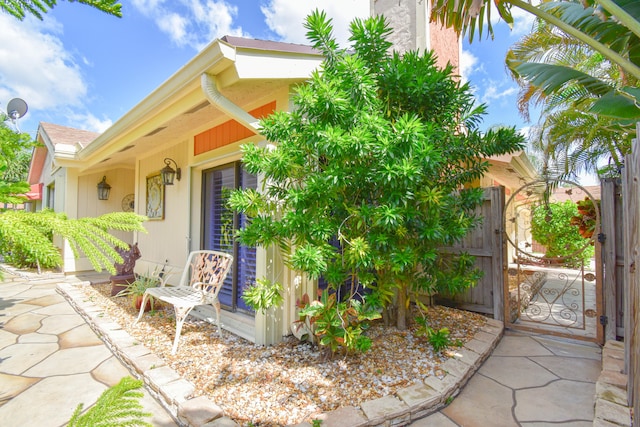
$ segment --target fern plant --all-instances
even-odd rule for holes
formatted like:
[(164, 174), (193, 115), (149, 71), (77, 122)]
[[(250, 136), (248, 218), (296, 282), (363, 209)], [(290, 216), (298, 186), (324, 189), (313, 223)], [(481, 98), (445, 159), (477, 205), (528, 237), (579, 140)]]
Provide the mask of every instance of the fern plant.
[(128, 244), (110, 234), (109, 230), (128, 231), (141, 231), (146, 232), (142, 224), (148, 218), (134, 213), (118, 212), (105, 214), (98, 217), (91, 217), (76, 219), (70, 219), (61, 213), (56, 213), (50, 210), (44, 210), (40, 212), (8, 211), (0, 213), (0, 237), (2, 254), (13, 252), (20, 253), (40, 266), (53, 267), (62, 265), (62, 258), (60, 252), (51, 240), (51, 235), (57, 235), (67, 240), (76, 258), (82, 253), (87, 257), (96, 271), (106, 270), (112, 274), (116, 273), (114, 263), (121, 263), (122, 259), (115, 249), (117, 247), (126, 248)]
[(123, 377), (118, 384), (104, 391), (95, 404), (82, 415), (83, 403), (79, 404), (75, 410), (68, 424), (69, 427), (102, 427), (139, 426), (152, 427), (152, 425), (143, 419), (152, 415), (152, 414), (143, 411), (143, 407), (139, 401), (143, 396), (142, 392), (138, 391), (142, 386), (142, 381), (133, 379), (132, 377)]

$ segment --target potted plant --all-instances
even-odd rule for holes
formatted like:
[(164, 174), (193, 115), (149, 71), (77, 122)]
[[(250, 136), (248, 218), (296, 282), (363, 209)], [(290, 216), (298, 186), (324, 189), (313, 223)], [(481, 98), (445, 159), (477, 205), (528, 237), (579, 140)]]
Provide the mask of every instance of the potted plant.
[[(119, 292), (116, 296), (130, 296), (134, 307), (139, 310), (142, 302), (143, 296), (146, 290), (150, 288), (156, 287), (161, 283), (161, 279), (157, 275), (151, 274), (141, 274), (136, 276), (135, 280), (128, 284), (125, 289)], [(154, 310), (154, 297), (150, 296), (145, 307), (145, 311)]]

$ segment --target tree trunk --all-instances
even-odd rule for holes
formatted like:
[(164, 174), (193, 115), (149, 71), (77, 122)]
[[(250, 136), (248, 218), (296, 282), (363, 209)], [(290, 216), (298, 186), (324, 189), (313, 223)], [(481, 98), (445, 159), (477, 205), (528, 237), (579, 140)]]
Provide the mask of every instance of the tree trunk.
[(398, 290), (397, 296), (397, 328), (400, 330), (407, 330), (407, 323), (406, 319), (407, 315), (406, 308), (407, 303), (406, 288), (405, 286), (400, 286)]

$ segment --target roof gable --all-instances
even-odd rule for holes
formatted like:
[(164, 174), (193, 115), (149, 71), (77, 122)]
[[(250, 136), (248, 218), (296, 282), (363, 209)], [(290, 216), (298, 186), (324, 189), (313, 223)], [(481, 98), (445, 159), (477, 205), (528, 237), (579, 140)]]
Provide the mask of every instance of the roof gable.
[(88, 145), (100, 135), (100, 133), (78, 129), (73, 128), (50, 123), (40, 122), (40, 128), (46, 135), (53, 146), (60, 144), (74, 145), (78, 144), (85, 148)]

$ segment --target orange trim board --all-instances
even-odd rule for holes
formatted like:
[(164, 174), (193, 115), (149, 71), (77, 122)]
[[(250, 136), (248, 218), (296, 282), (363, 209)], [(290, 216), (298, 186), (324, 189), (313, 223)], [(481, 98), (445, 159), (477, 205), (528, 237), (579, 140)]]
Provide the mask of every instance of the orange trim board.
[[(198, 155), (224, 146), (249, 137), (255, 134), (254, 133), (233, 119), (205, 131), (194, 136), (194, 155)], [(250, 111), (248, 113), (257, 118), (262, 118), (267, 116), (275, 111), (276, 100)]]

